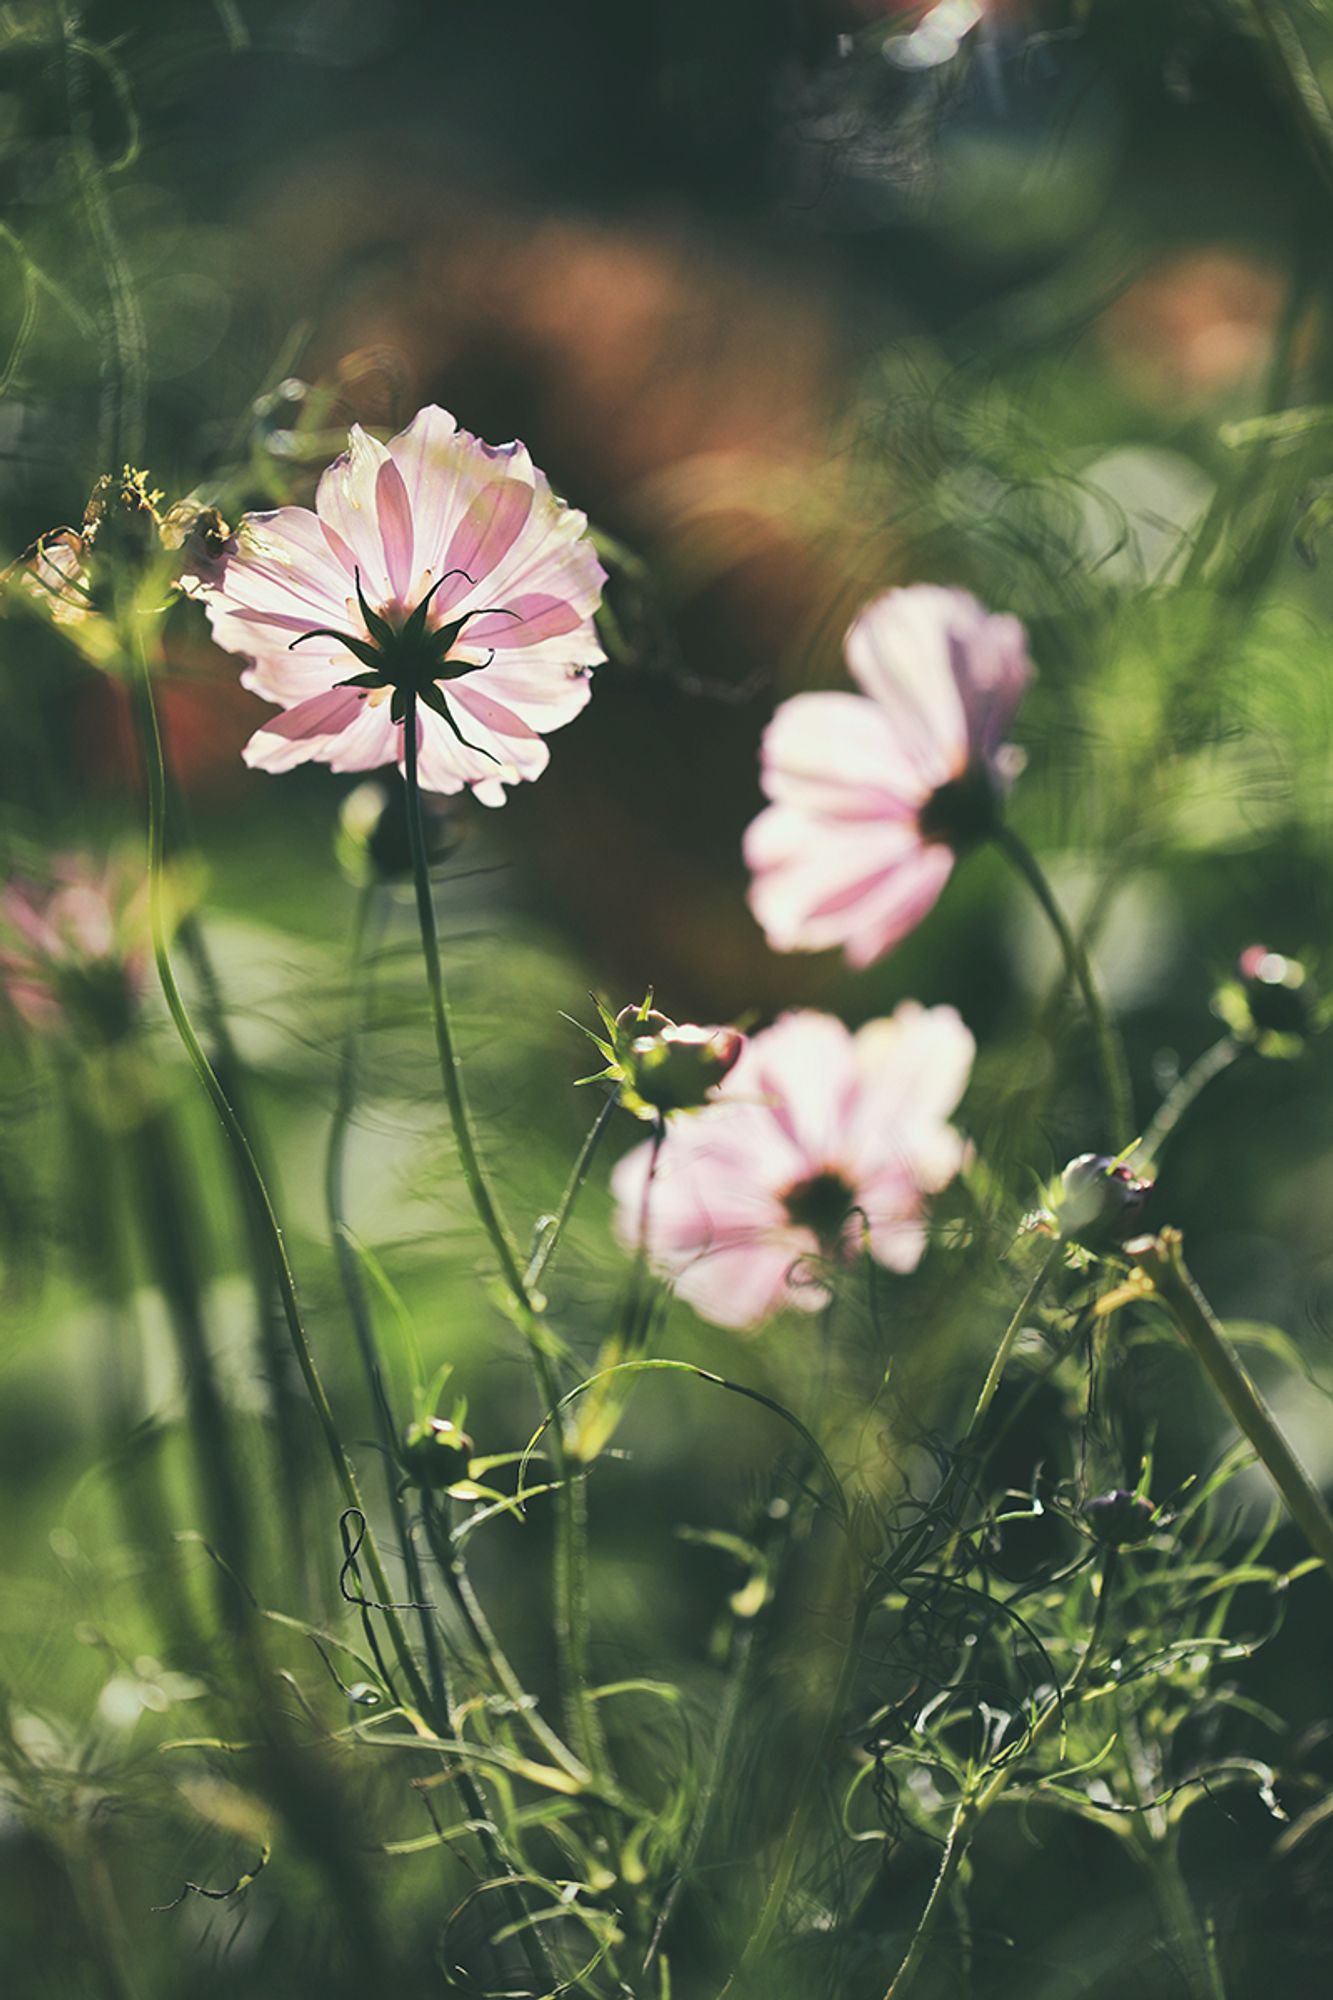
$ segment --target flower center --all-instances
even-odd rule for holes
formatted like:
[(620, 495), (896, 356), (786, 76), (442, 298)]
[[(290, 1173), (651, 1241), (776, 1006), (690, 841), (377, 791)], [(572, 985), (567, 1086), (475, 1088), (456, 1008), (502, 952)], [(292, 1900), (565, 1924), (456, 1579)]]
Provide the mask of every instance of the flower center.
[(836, 1243), (854, 1206), (854, 1190), (843, 1175), (832, 1169), (824, 1169), (791, 1185), (781, 1197), (789, 1219), (794, 1226), (810, 1229), (825, 1247)]
[(942, 784), (927, 799), (917, 814), (918, 829), (924, 841), (947, 845), (959, 854), (978, 845), (993, 834), (999, 822), (999, 794), (990, 772), (983, 763), (969, 764), (963, 774)]
[(323, 627), (302, 634), (291, 643), (291, 650), (313, 637), (333, 638), (366, 669), (335, 684), (355, 690), (376, 706), (389, 694), (391, 722), (401, 725), (418, 700), (443, 718), (461, 744), (494, 762), (498, 760), (465, 739), (439, 685), (484, 670), (495, 657), (491, 648), (483, 661), (454, 660), (453, 650), (470, 620), (485, 617), (519, 618), (519, 613), (497, 606), (477, 607), (433, 629), (427, 625), (429, 607), (436, 592), (452, 577), (463, 576), (470, 585), (473, 580), (464, 570), (446, 570), (405, 618), (388, 617), (367, 603), (358, 569), (354, 574), (356, 595), (367, 637)]

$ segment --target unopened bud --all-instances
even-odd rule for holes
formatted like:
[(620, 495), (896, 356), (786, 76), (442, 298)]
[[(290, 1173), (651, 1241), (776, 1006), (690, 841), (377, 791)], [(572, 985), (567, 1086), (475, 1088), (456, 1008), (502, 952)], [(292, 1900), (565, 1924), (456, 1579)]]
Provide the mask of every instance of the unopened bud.
[(1105, 1547), (1135, 1546), (1144, 1543), (1153, 1532), (1157, 1511), (1152, 1502), (1141, 1494), (1118, 1488), (1089, 1499), (1085, 1504), (1083, 1511), (1093, 1538)]
[(1121, 1245), (1135, 1229), (1154, 1183), (1134, 1175), (1127, 1166), (1112, 1157), (1086, 1154), (1072, 1159), (1062, 1172), (1054, 1194), (1054, 1221), (1059, 1238), (1093, 1252)]
[[(341, 802), (335, 848), (338, 862), (349, 881), (361, 888), (373, 882), (391, 882), (406, 878), (412, 870), (405, 787), (368, 780), (354, 787)], [(452, 804), (425, 797), (422, 802), (428, 861), (433, 864), (443, 861), (459, 843), (460, 818)]]
[(1237, 966), (1239, 981), (1255, 1039), (1268, 1035), (1286, 1038), (1305, 1038), (1313, 1027), (1317, 995), (1301, 961), (1271, 951), (1263, 945), (1253, 945), (1241, 953)]
[(450, 1419), (434, 1416), (414, 1421), (404, 1435), (402, 1454), (404, 1468), (413, 1483), (427, 1490), (437, 1490), (454, 1484), (465, 1472), (473, 1446), (471, 1437)]
[(636, 1036), (629, 1049), (633, 1087), (644, 1103), (661, 1113), (698, 1108), (736, 1064), (744, 1046), (744, 1036), (735, 1028), (668, 1024), (653, 1032)]

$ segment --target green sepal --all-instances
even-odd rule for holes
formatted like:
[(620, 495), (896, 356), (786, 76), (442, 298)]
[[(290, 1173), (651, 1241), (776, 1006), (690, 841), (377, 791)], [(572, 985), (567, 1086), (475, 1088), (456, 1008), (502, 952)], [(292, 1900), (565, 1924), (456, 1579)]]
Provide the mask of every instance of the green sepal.
[(369, 605), (362, 590), (359, 566), (354, 571), (355, 590), (359, 606), (368, 631), (375, 642), (382, 648), (392, 644), (396, 636), (393, 626)]

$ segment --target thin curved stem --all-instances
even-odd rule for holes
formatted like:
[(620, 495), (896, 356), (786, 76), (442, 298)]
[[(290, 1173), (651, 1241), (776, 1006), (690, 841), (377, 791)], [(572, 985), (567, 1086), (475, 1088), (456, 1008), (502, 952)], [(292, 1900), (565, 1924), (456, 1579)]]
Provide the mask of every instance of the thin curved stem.
[(513, 1705), (517, 1715), (551, 1759), (581, 1785), (590, 1783), (591, 1773), (545, 1721), (498, 1640), (457, 1548), (452, 1544), (447, 1521), (442, 1518), (431, 1495), (423, 1495), (423, 1518), (429, 1543), (466, 1631), (483, 1659), (495, 1685)]
[(607, 1097), (585, 1137), (556, 1211), (543, 1228), (525, 1272), (525, 1283), (531, 1295), (537, 1293), (558, 1248), (567, 1224), (587, 1178), (597, 1151), (616, 1107), (615, 1097)]
[(1245, 1050), (1247, 1045), (1228, 1032), (1203, 1052), (1179, 1078), (1154, 1115), (1135, 1149), (1134, 1157), (1143, 1172), (1151, 1176), (1158, 1164), (1160, 1153), (1182, 1119), (1208, 1084), (1228, 1069)]
[(138, 671), (136, 690), (148, 777), (150, 922), (155, 963), (167, 1007), (188, 1059), (219, 1120), (266, 1239), (291, 1344), (316, 1416), (345, 1505), (367, 1518), (362, 1547), (365, 1561), (403, 1671), (415, 1690), (421, 1690), (420, 1677), (396, 1609), (363, 1501), (355, 1468), (343, 1446), (304, 1325), (297, 1288), (280, 1221), (246, 1133), (199, 1040), (179, 988), (171, 962), (164, 895), (165, 777), (161, 738), (150, 669), (140, 636), (136, 647)]
[(460, 1058), (453, 1032), (443, 974), (420, 794), (417, 702), (414, 692), (408, 698), (403, 733), (408, 826), (416, 902), (440, 1074), (462, 1172), (473, 1206), (495, 1253), (519, 1328), (525, 1338), (540, 1394), (552, 1419), (549, 1426), (555, 1475), (556, 1554), (555, 1569), (556, 1640), (565, 1705), (575, 1749), (586, 1765), (599, 1776), (607, 1773), (606, 1748), (595, 1706), (588, 1693), (587, 1633), (582, 1476), (571, 1467), (560, 1411), (560, 1397), (548, 1337), (517, 1251), (497, 1205), (480, 1157)]
[(1132, 1101), (1123, 1047), (1098, 988), (1086, 950), (1068, 922), (1035, 855), (1007, 823), (1001, 823), (993, 838), (1032, 890), (1058, 939), (1069, 978), (1079, 989), (1094, 1034), (1114, 1144), (1119, 1150), (1134, 1139)]
[(1088, 1638), (1070, 1680), (1034, 1719), (1023, 1743), (977, 1789), (965, 1789), (951, 1819), (934, 1882), (904, 1958), (886, 1991), (885, 2000), (904, 2000), (925, 1959), (977, 1825), (1006, 1789), (1022, 1758), (1033, 1747), (1080, 1687), (1094, 1660), (1104, 1630), (1117, 1563), (1117, 1550), (1109, 1549), (1103, 1561), (1097, 1602)]
[(995, 1353), (972, 1414), (968, 1427), (958, 1449), (963, 1452), (976, 1438), (997, 1392), (1017, 1338), (1036, 1305), (1059, 1256), (1061, 1247), (1058, 1243), (1053, 1245), (1037, 1269), (1010, 1320)]

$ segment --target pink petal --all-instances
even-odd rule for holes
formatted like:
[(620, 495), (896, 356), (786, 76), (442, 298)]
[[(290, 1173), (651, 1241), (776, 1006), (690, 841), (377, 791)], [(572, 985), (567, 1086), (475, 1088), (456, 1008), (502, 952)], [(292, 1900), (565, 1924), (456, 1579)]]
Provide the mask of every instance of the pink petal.
[(765, 730), (761, 756), (761, 782), (768, 798), (822, 817), (841, 819), (904, 818), (916, 814), (927, 795), (917, 770), (905, 756), (888, 717), (876, 703), (863, 696), (838, 693), (813, 693), (795, 696), (779, 706)]
[(936, 844), (919, 847), (888, 872), (858, 909), (855, 929), (845, 938), (844, 951), (848, 963), (860, 970), (881, 959), (918, 925), (934, 905), (953, 870), (955, 857), (949, 848)]
[(405, 610), (412, 610), (411, 595), (413, 582), (414, 534), (411, 506), (402, 476), (392, 458), (386, 457), (379, 467), (376, 477), (376, 505), (379, 530), (391, 592), (398, 605)]
[(418, 578), (428, 567), (436, 579), (452, 566), (445, 557), (455, 529), (483, 480), (473, 452), (476, 442), (458, 430), (454, 417), (434, 404), (423, 408), (387, 448), (402, 477), (412, 513), (414, 528), (414, 565)]
[(901, 1143), (943, 1125), (958, 1104), (967, 1085), (975, 1056), (975, 1040), (954, 1008), (947, 1006), (924, 1008), (914, 1002), (902, 1002), (891, 1018), (865, 1024), (855, 1036), (856, 1060), (862, 1081), (857, 1120), (865, 1135), (867, 1167), (873, 1158), (877, 1133), (894, 1133)]
[(466, 636), (469, 645), (478, 645), (503, 651), (536, 645), (546, 640), (574, 632), (586, 621), (568, 600), (544, 592), (506, 598), (504, 613), (478, 618), (467, 627)]
[(354, 690), (333, 689), (317, 695), (268, 720), (253, 735), (243, 750), (244, 761), (252, 767), (279, 773), (309, 760), (328, 761), (325, 753), (328, 743), (356, 720), (363, 700)]
[(852, 964), (868, 964), (909, 931), (935, 900), (954, 863), (949, 849), (922, 843), (908, 821), (826, 821), (783, 806), (770, 806), (747, 829), (743, 850), (752, 875), (748, 901), (773, 950), (810, 951), (842, 946)]
[(394, 601), (388, 553), (382, 536), (378, 500), (378, 475), (389, 456), (386, 449), (357, 425), (352, 426), (347, 451), (333, 461), (320, 478), (316, 495), (316, 508), (321, 521), (345, 544), (361, 577), (361, 587), (369, 602), (378, 607)]
[(444, 567), (463, 570), (474, 586), (480, 588), (512, 548), (531, 513), (534, 495), (531, 486), (513, 478), (496, 478), (475, 497), (449, 542)]
[(486, 690), (519, 718), (545, 733), (570, 722), (588, 703), (593, 689), (590, 675), (565, 664), (547, 664), (539, 658), (505, 656), (479, 676)]
[(887, 592), (867, 605), (850, 626), (843, 645), (849, 669), (868, 694), (883, 707), (902, 749), (927, 792), (963, 772), (968, 759), (969, 743), (966, 709), (953, 664), (955, 649), (966, 644), (986, 618), (985, 610), (965, 592), (921, 585)]
[(710, 1323), (737, 1330), (759, 1325), (790, 1303), (813, 1311), (823, 1301), (807, 1287), (789, 1288), (789, 1274), (806, 1246), (797, 1241), (780, 1238), (770, 1241), (758, 1240), (704, 1251), (680, 1272), (675, 1285), (677, 1293)]
[(764, 1033), (753, 1038), (729, 1079), (728, 1095), (755, 1094), (767, 1108), (770, 1119), (800, 1159), (802, 1167), (816, 1172), (838, 1158), (844, 1126), (854, 1104), (857, 1085), (852, 1036), (841, 1021), (811, 1009), (786, 1013)]

